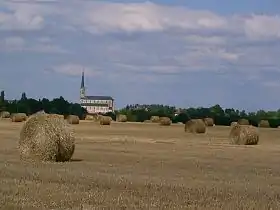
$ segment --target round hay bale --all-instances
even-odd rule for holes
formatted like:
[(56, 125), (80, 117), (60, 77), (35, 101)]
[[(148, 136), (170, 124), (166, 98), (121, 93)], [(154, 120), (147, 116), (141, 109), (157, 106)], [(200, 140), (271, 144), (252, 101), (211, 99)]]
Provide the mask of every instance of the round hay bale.
[(150, 121), (153, 123), (159, 123), (160, 119), (160, 117), (158, 116), (151, 116)]
[(102, 116), (100, 119), (100, 125), (110, 125), (112, 120), (113, 119), (109, 116)]
[(0, 113), (0, 117), (3, 118), (10, 118), (10, 113), (6, 111), (3, 111)]
[(64, 115), (56, 114), (47, 114), (50, 115), (52, 117), (57, 117), (61, 119), (64, 119)]
[(27, 120), (24, 124), (20, 132), (19, 148), (20, 156), (21, 160), (41, 161), (45, 161), (60, 162), (69, 161), (73, 154), (75, 149), (75, 140), (73, 131), (68, 123), (63, 119), (59, 117), (51, 115), (45, 114), (41, 114), (39, 115), (34, 115)]
[(250, 125), (249, 121), (247, 120), (249, 119), (239, 119), (238, 122), (238, 124), (243, 125)]
[(270, 128), (270, 124), (268, 120), (261, 120), (258, 125), (258, 127), (269, 128)]
[(231, 144), (242, 145), (254, 145), (258, 144), (259, 140), (259, 134), (257, 128), (251, 125), (244, 125), (236, 124), (232, 126), (229, 136), (229, 140)]
[(120, 115), (117, 115), (117, 121), (120, 122), (127, 122), (127, 116), (122, 114), (118, 114)]
[(66, 119), (69, 124), (79, 124), (79, 117), (75, 115), (68, 115), (67, 118), (68, 119)]
[(160, 117), (160, 121), (159, 124), (165, 126), (170, 126), (172, 122), (170, 118), (168, 117)]
[(90, 115), (86, 115), (85, 120), (94, 120), (94, 116)]
[(185, 124), (185, 132), (194, 133), (205, 133), (206, 131), (206, 126), (203, 120), (201, 119), (192, 119), (188, 121)]
[(233, 126), (239, 123), (237, 122), (231, 122), (231, 125), (229, 126)]
[(214, 126), (214, 119), (210, 118), (204, 118), (204, 121), (207, 127), (208, 125), (209, 127), (212, 126), (210, 127)]
[(143, 123), (152, 123), (152, 121), (150, 120), (144, 120)]
[(27, 116), (25, 113), (13, 113), (11, 116), (11, 121), (14, 122), (21, 122), (26, 121), (28, 117)]

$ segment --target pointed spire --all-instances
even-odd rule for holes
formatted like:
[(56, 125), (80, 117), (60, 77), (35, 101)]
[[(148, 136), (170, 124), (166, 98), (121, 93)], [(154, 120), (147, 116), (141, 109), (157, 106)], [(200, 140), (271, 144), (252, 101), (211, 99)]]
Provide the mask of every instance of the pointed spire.
[(83, 69), (82, 76), (81, 84), (81, 88), (82, 90), (85, 86), (84, 85), (84, 71)]

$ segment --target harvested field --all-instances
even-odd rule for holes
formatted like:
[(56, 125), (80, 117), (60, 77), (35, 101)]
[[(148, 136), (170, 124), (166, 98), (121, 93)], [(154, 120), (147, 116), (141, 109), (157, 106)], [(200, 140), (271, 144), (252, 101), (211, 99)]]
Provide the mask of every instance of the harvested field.
[(76, 149), (71, 162), (61, 163), (25, 163), (20, 161), (17, 148), (20, 129), (23, 123), (13, 123), (8, 120), (0, 120), (0, 208), (5, 210), (14, 209), (114, 209), (218, 209), (280, 209), (280, 170), (279, 166), (280, 152), (280, 129), (260, 128), (260, 140), (258, 145), (249, 146), (239, 145), (230, 145), (228, 138), (230, 127), (208, 127), (205, 134), (193, 134), (184, 132), (184, 125), (176, 124), (167, 127), (156, 124), (136, 123), (120, 123), (112, 122), (110, 126), (101, 126), (98, 122), (88, 121), (80, 121), (79, 125), (72, 126), (76, 133)]

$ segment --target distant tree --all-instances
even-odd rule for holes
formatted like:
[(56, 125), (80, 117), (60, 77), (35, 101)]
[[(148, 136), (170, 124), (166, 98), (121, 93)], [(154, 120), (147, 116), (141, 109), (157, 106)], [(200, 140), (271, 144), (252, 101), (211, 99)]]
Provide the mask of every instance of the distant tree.
[(27, 93), (23, 92), (21, 98), (22, 101), (27, 100), (26, 94)]
[(5, 100), (5, 92), (3, 91), (1, 91), (0, 102), (4, 102)]

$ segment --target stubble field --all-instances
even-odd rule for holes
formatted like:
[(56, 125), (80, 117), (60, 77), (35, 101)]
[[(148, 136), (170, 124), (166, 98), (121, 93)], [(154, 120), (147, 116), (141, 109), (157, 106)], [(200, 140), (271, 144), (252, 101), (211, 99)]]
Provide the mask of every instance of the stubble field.
[(82, 122), (78, 125), (73, 125), (76, 135), (76, 149), (72, 161), (67, 163), (44, 163), (38, 164), (24, 163), (19, 160), (17, 149), (17, 144), (22, 123), (12, 123), (8, 120), (1, 120), (0, 125), (0, 208), (5, 210), (14, 209), (114, 209), (221, 209), (280, 209), (280, 203), (280, 129), (261, 129), (259, 146), (236, 146), (228, 144), (229, 127), (209, 127), (206, 134), (190, 134), (184, 133), (184, 125), (175, 125), (163, 127), (156, 124), (126, 123), (113, 123), (109, 126), (104, 126), (91, 122)]

